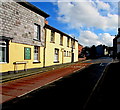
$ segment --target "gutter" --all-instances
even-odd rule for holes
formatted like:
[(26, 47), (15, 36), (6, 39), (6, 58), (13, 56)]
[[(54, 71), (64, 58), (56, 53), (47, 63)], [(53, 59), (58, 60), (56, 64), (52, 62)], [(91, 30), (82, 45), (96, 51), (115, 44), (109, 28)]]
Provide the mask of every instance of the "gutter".
[(44, 50), (43, 55), (43, 68), (45, 68), (45, 62), (46, 58), (45, 60), (46, 47), (46, 29), (44, 27), (45, 33), (44, 37), (45, 35), (44, 42), (44, 49), (43, 52)]

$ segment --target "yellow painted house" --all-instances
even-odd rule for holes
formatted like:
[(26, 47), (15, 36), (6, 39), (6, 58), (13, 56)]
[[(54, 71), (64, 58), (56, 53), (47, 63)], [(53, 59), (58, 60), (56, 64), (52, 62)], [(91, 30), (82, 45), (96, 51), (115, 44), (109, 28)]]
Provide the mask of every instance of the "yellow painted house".
[(13, 2), (2, 2), (0, 6), (0, 9), (2, 9), (0, 12), (0, 19), (2, 19), (2, 26), (0, 32), (0, 73), (4, 74), (7, 73), (17, 72), (19, 70), (25, 70), (30, 69), (43, 67), (43, 61), (44, 49), (45, 41), (44, 43), (45, 31), (44, 29), (46, 18), (50, 16), (49, 15), (31, 4), (27, 2), (16, 2), (13, 0)]
[(51, 26), (47, 24), (45, 24), (46, 20), (46, 18), (50, 16), (49, 15), (27, 2), (18, 2), (12, 1), (14, 2), (3, 2), (0, 6), (2, 10), (1, 9), (0, 15), (1, 13), (0, 19), (2, 19), (2, 28), (0, 31), (0, 73), (3, 73), (1, 74), (16, 72), (20, 70), (24, 70), (40, 68), (49, 66), (59, 64), (74, 62), (78, 61), (78, 41), (70, 36)]
[(77, 62), (78, 60), (78, 41), (70, 36), (53, 27), (47, 24), (45, 26), (45, 43), (46, 41), (45, 46), (45, 59), (44, 66), (48, 66), (53, 65), (60, 64), (73, 62)]

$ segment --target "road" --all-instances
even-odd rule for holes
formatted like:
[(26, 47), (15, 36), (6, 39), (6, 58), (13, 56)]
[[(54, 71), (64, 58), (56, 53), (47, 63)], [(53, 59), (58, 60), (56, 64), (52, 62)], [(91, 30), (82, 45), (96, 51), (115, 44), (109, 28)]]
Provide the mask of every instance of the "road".
[(86, 62), (91, 63), (95, 63), (90, 66), (73, 74), (67, 76), (61, 79), (39, 89), (16, 100), (11, 101), (3, 104), (3, 106), (2, 110), (17, 110), (18, 108), (23, 110), (28, 109), (36, 110), (41, 109), (52, 109), (50, 110), (57, 109), (55, 110), (59, 109), (64, 110), (64, 109), (69, 110), (67, 109), (79, 110), (83, 110), (83, 106), (84, 106), (94, 87), (99, 79), (105, 68), (108, 63), (111, 62), (112, 59), (103, 57), (105, 58), (102, 58), (89, 61)]

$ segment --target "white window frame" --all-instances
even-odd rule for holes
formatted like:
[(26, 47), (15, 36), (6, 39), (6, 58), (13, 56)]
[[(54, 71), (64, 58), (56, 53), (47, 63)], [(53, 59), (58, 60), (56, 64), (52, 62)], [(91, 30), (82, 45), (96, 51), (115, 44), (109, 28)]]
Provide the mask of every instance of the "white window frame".
[(39, 40), (40, 41), (41, 30), (40, 25), (36, 24), (34, 24), (34, 40)]
[(66, 57), (66, 50), (64, 50), (64, 57)]
[(51, 35), (50, 42), (55, 42), (55, 31), (51, 30)]
[(34, 46), (34, 62), (40, 62), (40, 47), (38, 46)]
[[(4, 44), (5, 45), (0, 44), (0, 48), (4, 48), (5, 48), (4, 55), (5, 55), (4, 58), (6, 60), (2, 61), (1, 60), (0, 63), (7, 63), (7, 56), (6, 58), (7, 54), (7, 51), (6, 53), (7, 49), (6, 42), (2, 41), (0, 42)], [(2, 53), (1, 57), (0, 55), (1, 59), (2, 60), (3, 56), (2, 55), (4, 54), (2, 52), (4, 51), (0, 52)], [(2, 50), (3, 49), (1, 49), (1, 50)]]
[(63, 45), (63, 35), (60, 34), (60, 45)]
[(55, 47), (54, 58), (54, 62), (59, 62), (59, 49), (56, 49)]
[(71, 38), (67, 37), (67, 47), (69, 47), (70, 43), (70, 39)]

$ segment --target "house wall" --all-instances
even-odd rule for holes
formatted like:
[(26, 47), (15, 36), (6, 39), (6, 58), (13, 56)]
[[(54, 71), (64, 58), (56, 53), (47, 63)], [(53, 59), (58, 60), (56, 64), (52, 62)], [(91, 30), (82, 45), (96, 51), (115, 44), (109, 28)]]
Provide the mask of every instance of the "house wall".
[(82, 51), (83, 47), (82, 45), (78, 44), (78, 55), (80, 55)]
[[(34, 46), (24, 44), (20, 44), (11, 42), (9, 44), (9, 63), (4, 63), (0, 64), (1, 66), (2, 64), (1, 72), (15, 71), (13, 70), (15, 70), (15, 66), (17, 66), (17, 70), (24, 70), (24, 64), (19, 64), (17, 65), (13, 64), (14, 62), (23, 61), (23, 62), (25, 61), (29, 62), (27, 64), (27, 69), (34, 68), (44, 67), (43, 66), (43, 49), (45, 48), (41, 47), (40, 48), (40, 63), (33, 63), (34, 61)], [(24, 47), (28, 47), (31, 48), (31, 59), (29, 60), (25, 60), (24, 57)]]
[[(21, 5), (20, 4), (13, 1), (14, 2), (2, 2), (0, 6), (0, 13), (1, 25), (0, 36), (4, 36), (13, 38), (12, 41), (12, 42), (26, 44), (30, 45), (34, 45), (43, 46), (44, 44), (44, 28), (43, 28), (45, 24), (45, 22), (44, 24), (45, 19), (44, 17), (36, 13)], [(34, 23), (39, 24), (41, 27), (41, 42), (38, 42), (33, 40), (34, 36)]]
[[(56, 64), (69, 63), (71, 62), (71, 53), (72, 49), (71, 46), (71, 39), (69, 40), (69, 44), (70, 44), (68, 48), (67, 46), (67, 36), (63, 35), (63, 45), (60, 45), (60, 33), (56, 32), (55, 33), (55, 40), (54, 44), (53, 42), (50, 42), (51, 34), (51, 30), (46, 28), (46, 43), (45, 58), (45, 66), (56, 65)], [(74, 57), (75, 55), (74, 59), (74, 62), (78, 61), (78, 42), (75, 41), (75, 48), (73, 50), (74, 55), (75, 53)], [(55, 63), (54, 62), (54, 58), (55, 48), (58, 49), (59, 49), (59, 62)], [(67, 51), (70, 52), (68, 56), (64, 56), (64, 49), (67, 53)]]
[[(1, 26), (0, 33), (0, 37), (5, 36), (7, 39), (7, 37), (12, 38), (9, 43), (9, 62), (0, 62), (0, 73), (3, 72), (14, 71), (15, 69), (15, 65), (12, 63), (19, 61), (19, 62), (24, 61), (28, 61), (27, 65), (27, 69), (32, 68), (38, 68), (43, 67), (43, 59), (44, 41), (45, 32), (44, 29), (45, 21), (45, 17), (39, 14), (38, 14), (31, 10), (13, 1), (14, 2), (1, 2), (0, 5), (0, 16)], [(38, 63), (33, 63), (34, 58), (34, 46), (39, 46), (40, 48), (40, 62)], [(40, 30), (40, 41), (34, 40), (34, 25), (35, 23), (39, 25), (40, 25), (41, 29)], [(31, 48), (31, 59), (29, 60), (24, 60), (24, 47), (28, 47)], [(17, 70), (23, 70), (24, 68), (24, 64), (21, 64), (17, 65)]]

